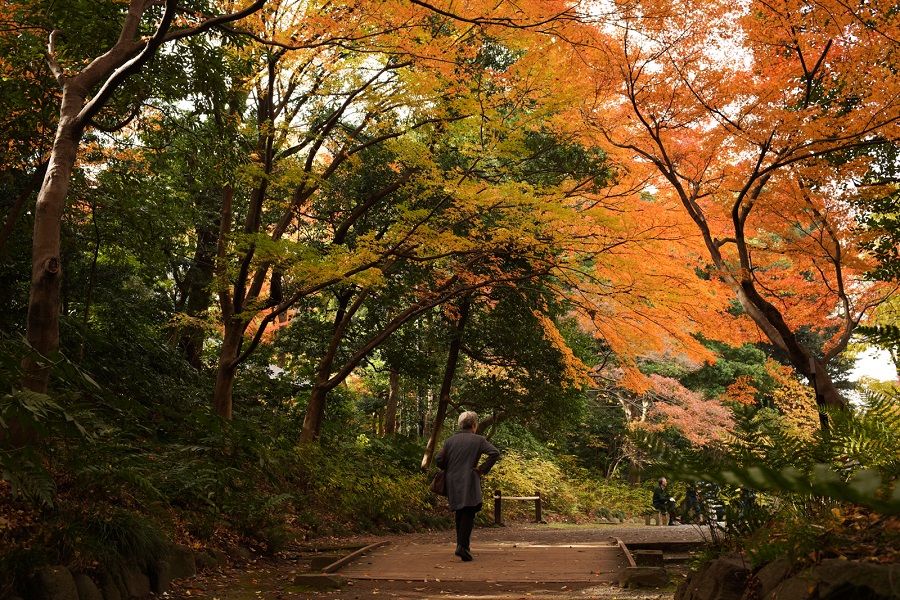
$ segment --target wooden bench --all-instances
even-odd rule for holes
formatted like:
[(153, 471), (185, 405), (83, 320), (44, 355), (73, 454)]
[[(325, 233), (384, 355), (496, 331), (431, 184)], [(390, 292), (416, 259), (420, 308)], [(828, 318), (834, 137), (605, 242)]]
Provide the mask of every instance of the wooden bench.
[(651, 520), (654, 520), (656, 526), (660, 526), (667, 525), (667, 514), (660, 512), (648, 514), (645, 515), (645, 525), (651, 525)]
[(539, 491), (532, 496), (502, 496), (501, 490), (495, 490), (494, 495), (494, 525), (503, 526), (502, 513), (502, 501), (518, 501), (522, 500), (535, 502), (535, 523), (543, 523), (541, 508), (541, 495)]

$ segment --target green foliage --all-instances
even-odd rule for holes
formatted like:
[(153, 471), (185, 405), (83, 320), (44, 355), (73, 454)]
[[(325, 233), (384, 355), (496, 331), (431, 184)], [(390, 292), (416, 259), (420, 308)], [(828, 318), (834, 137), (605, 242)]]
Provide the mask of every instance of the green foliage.
[(156, 560), (167, 553), (170, 543), (165, 534), (146, 518), (129, 511), (115, 508), (98, 512), (96, 508), (83, 507), (76, 514), (64, 512), (56, 516), (56, 522), (49, 525), (54, 530), (51, 536), (61, 537), (56, 547), (60, 549), (62, 562), (81, 562), (85, 567), (96, 561), (113, 569), (133, 564), (146, 570), (155, 564)]
[(303, 495), (311, 504), (305, 510), (319, 509), (335, 517), (346, 526), (352, 523), (363, 530), (407, 530), (417, 514), (426, 511), (433, 499), (427, 488), (426, 476), (420, 472), (403, 469), (390, 461), (391, 451), (384, 453), (387, 444), (372, 444), (367, 436), (359, 436), (355, 442), (349, 444), (303, 447), (298, 473)]
[(885, 349), (892, 350), (897, 349), (900, 345), (900, 327), (892, 324), (881, 324), (872, 326), (860, 326), (856, 328), (855, 333), (863, 337), (866, 342)]
[(900, 422), (900, 398), (896, 395), (869, 393), (866, 406), (858, 410), (835, 411), (829, 413), (831, 428), (818, 432), (810, 439), (798, 436), (796, 431), (775, 426), (768, 429), (753, 430), (743, 439), (737, 438), (728, 453), (716, 457), (715, 466), (706, 455), (675, 453), (653, 435), (639, 440), (657, 463), (667, 465), (672, 473), (685, 480), (700, 480), (815, 499), (854, 503), (868, 507), (883, 514), (900, 514), (900, 440), (896, 435)]
[[(621, 481), (592, 477), (588, 470), (578, 465), (574, 457), (549, 453), (526, 453), (513, 449), (507, 449), (502, 452), (502, 458), (487, 477), (484, 486), (484, 506), (492, 506), (493, 492), (499, 489), (504, 496), (530, 496), (540, 491), (542, 498), (542, 511), (546, 519), (582, 522), (615, 515), (621, 518), (642, 514), (646, 511), (652, 492), (651, 488), (631, 486)], [(503, 505), (504, 519), (528, 521), (534, 518), (534, 506), (527, 502), (510, 502)]]

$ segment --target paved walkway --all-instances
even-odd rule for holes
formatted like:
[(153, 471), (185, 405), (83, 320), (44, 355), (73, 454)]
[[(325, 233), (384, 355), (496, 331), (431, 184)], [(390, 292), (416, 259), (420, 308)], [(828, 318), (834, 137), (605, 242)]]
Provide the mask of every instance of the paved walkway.
[(294, 580), (305, 552), (288, 552), (269, 559), (255, 558), (242, 567), (217, 571), (179, 582), (169, 594), (170, 600), (365, 600), (375, 598), (406, 600), (570, 600), (574, 597), (623, 600), (672, 600), (672, 589), (623, 590), (617, 585), (618, 572), (624, 565), (624, 555), (613, 544), (614, 537), (632, 543), (703, 541), (702, 531), (694, 527), (610, 526), (513, 525), (499, 528), (475, 528), (472, 550), (476, 560), (464, 563), (454, 556), (454, 531), (441, 531), (383, 536), (364, 536), (340, 542), (343, 547), (388, 542), (339, 569), (337, 573), (350, 580), (350, 585), (340, 590), (311, 591), (298, 588)]
[(487, 583), (542, 583), (597, 584), (617, 581), (619, 571), (627, 566), (626, 558), (618, 546), (610, 543), (556, 544), (535, 544), (518, 541), (473, 542), (471, 550), (476, 560), (463, 562), (453, 554), (454, 545), (446, 543), (407, 543), (397, 542), (379, 547), (339, 570), (344, 577), (360, 580), (389, 580), (454, 582), (463, 581), (479, 581)]
[(351, 588), (330, 597), (357, 600), (379, 596), (416, 600), (435, 598), (480, 600), (559, 599), (576, 597), (643, 600), (672, 599), (672, 592), (660, 590), (623, 590), (618, 587), (618, 574), (628, 565), (624, 554), (614, 542), (616, 537), (630, 543), (703, 542), (703, 531), (693, 526), (669, 527), (622, 526), (557, 527), (546, 525), (519, 526), (505, 528), (477, 528), (473, 536), (472, 551), (475, 558), (472, 562), (463, 562), (452, 553), (455, 548), (452, 531), (394, 536), (389, 541), (336, 571), (351, 581)]

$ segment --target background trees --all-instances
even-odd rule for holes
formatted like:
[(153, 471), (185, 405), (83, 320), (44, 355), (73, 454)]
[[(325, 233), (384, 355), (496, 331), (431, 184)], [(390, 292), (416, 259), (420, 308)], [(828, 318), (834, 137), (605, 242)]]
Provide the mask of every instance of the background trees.
[[(15, 134), (0, 150), (0, 187), (5, 215), (0, 361), (5, 389), (0, 406), (0, 462), (13, 493), (46, 503), (55, 536), (102, 496), (132, 515), (144, 511), (183, 538), (211, 540), (222, 526), (268, 549), (353, 522), (373, 527), (413, 527), (436, 519), (420, 474), (460, 410), (478, 410), (486, 433), (541, 477), (509, 468), (504, 486), (556, 486), (560, 518), (585, 519), (612, 497), (633, 514), (642, 511), (640, 480), (659, 458), (640, 439), (648, 433), (679, 455), (751, 464), (753, 440), (780, 461), (779, 443), (834, 442), (812, 428), (814, 397), (796, 375), (815, 381), (820, 403), (843, 406), (840, 356), (857, 324), (889, 294), (895, 256), (891, 206), (895, 188), (896, 96), (883, 91), (892, 78), (892, 20), (876, 10), (865, 20), (825, 3), (800, 8), (787, 3), (742, 9), (708, 2), (693, 7), (617, 5), (611, 13), (580, 13), (565, 3), (270, 2), (263, 6), (201, 6), (197, 14), (158, 4), (106, 4), (114, 17), (99, 23), (86, 4), (17, 3), (2, 10), (2, 121)], [(871, 429), (885, 486), (892, 475), (890, 439), (865, 415), (893, 415), (890, 400), (841, 416), (842, 433)], [(31, 266), (26, 233), (33, 224), (41, 269), (56, 259), (67, 278), (39, 276), (26, 345), (15, 340), (26, 328)], [(10, 546), (27, 559), (33, 539), (52, 539), (26, 526)], [(40, 434), (31, 444), (12, 443), (17, 422)], [(16, 363), (34, 349), (45, 357), (24, 371)], [(49, 62), (37, 59), (48, 36), (54, 41)], [(878, 85), (854, 71), (871, 63)], [(61, 353), (50, 352), (58, 319)]]

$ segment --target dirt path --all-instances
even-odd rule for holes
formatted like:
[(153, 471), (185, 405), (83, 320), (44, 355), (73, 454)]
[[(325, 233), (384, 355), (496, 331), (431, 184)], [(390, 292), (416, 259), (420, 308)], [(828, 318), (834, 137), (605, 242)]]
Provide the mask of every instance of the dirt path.
[[(693, 527), (511, 525), (506, 527), (476, 529), (471, 547), (476, 560), (465, 564), (454, 556), (453, 531), (443, 531), (387, 536), (363, 536), (351, 539), (329, 540), (323, 546), (360, 546), (377, 542), (388, 542), (336, 571), (350, 582), (341, 590), (316, 592), (299, 588), (294, 581), (304, 562), (310, 560), (310, 551), (286, 552), (273, 559), (254, 559), (242, 568), (233, 568), (203, 575), (179, 584), (168, 596), (174, 600), (244, 600), (255, 599), (298, 600), (316, 598), (351, 600), (382, 597), (416, 600), (429, 598), (502, 600), (527, 599), (594, 598), (632, 600), (671, 600), (675, 588), (628, 591), (617, 587), (618, 572), (627, 565), (624, 556), (612, 542), (618, 537), (627, 543), (689, 541), (702, 541), (701, 531)], [(672, 573), (675, 579), (681, 576), (676, 568)]]

